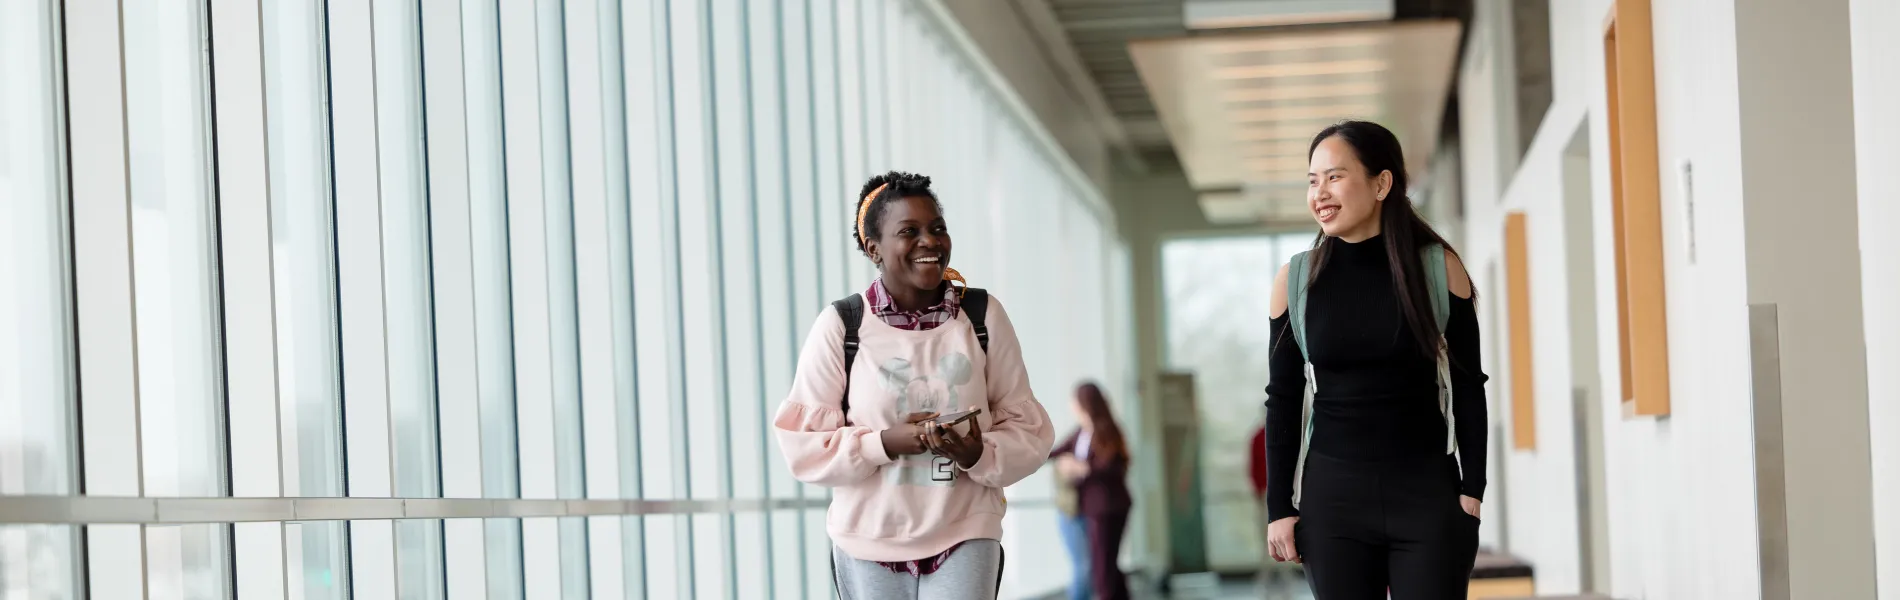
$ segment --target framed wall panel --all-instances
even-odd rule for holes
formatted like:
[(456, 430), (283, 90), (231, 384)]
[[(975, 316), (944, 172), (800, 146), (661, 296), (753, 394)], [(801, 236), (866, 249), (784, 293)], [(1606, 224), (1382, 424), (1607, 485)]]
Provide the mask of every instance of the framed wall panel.
[(1535, 388), (1534, 381), (1531, 290), (1526, 218), (1523, 212), (1508, 213), (1505, 221), (1504, 248), (1509, 340), (1510, 397), (1512, 421), (1512, 448), (1527, 451), (1536, 450)]
[(1626, 415), (1657, 416), (1669, 414), (1669, 373), (1662, 241), (1653, 40), (1649, 0), (1615, 0), (1603, 37), (1608, 117), (1612, 204), (1618, 302), (1619, 349), (1622, 395)]

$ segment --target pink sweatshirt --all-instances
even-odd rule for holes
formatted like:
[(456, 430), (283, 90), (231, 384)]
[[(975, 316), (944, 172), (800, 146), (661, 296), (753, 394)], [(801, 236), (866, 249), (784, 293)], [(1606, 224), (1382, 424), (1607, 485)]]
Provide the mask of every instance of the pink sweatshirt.
[[(843, 324), (835, 309), (827, 307), (813, 326), (801, 352), (791, 391), (774, 420), (775, 435), (793, 475), (800, 481), (835, 488), (827, 519), (828, 535), (848, 556), (867, 561), (904, 561), (928, 558), (971, 539), (1001, 539), (1001, 521), (1005, 512), (1003, 489), (1035, 472), (1046, 460), (1055, 438), (1046, 411), (1033, 395), (1013, 326), (1000, 303), (992, 295), (986, 319), (989, 336), (988, 353), (980, 347), (966, 314), (960, 312), (956, 320), (926, 331), (902, 331), (867, 313), (859, 329), (860, 347), (850, 373), (850, 426), (840, 408), (846, 385), (842, 350)], [(952, 412), (975, 406), (985, 409), (976, 419), (984, 430), (984, 453), (973, 467), (964, 471), (951, 460), (928, 453), (894, 459), (883, 447), (879, 431), (903, 424), (903, 416), (912, 412)]]

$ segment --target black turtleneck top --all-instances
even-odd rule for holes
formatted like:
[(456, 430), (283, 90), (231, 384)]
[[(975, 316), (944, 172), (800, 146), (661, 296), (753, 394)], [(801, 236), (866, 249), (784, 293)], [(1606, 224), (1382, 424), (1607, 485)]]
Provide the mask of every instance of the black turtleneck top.
[[(1342, 461), (1380, 463), (1413, 461), (1445, 454), (1446, 425), (1438, 406), (1436, 359), (1421, 352), (1400, 309), (1382, 235), (1355, 244), (1333, 239), (1331, 257), (1306, 289), (1305, 328), (1317, 385), (1310, 453)], [(1267, 389), (1267, 507), (1270, 521), (1299, 514), (1292, 504), (1293, 480), (1298, 459), (1305, 375), (1303, 354), (1289, 327), (1290, 318), (1285, 312), (1271, 318), (1270, 380)], [(1462, 471), (1461, 494), (1482, 499), (1485, 486), (1487, 412), (1474, 301), (1450, 293), (1450, 314), (1445, 334), (1449, 352), (1457, 440)]]

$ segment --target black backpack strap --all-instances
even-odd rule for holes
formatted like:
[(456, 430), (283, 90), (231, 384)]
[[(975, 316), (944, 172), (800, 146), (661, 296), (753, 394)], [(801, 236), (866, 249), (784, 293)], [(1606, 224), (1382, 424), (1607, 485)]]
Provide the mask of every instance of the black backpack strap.
[(989, 337), (985, 321), (990, 297), (985, 289), (973, 288), (965, 288), (960, 300), (961, 308), (971, 321), (973, 330), (983, 351), (987, 354)]
[(864, 300), (860, 294), (853, 294), (832, 303), (843, 323), (843, 361), (846, 377), (845, 395), (841, 400), (841, 409), (847, 416), (848, 424), (849, 402), (849, 377), (859, 346), (859, 329), (862, 322), (864, 310)]

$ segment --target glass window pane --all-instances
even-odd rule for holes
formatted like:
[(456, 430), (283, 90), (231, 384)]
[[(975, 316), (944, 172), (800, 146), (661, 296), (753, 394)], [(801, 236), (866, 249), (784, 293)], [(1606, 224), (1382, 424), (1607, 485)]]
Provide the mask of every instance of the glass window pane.
[[(464, 0), (462, 4), (465, 101), (475, 315), (480, 416), (483, 496), (489, 498), (519, 498), (519, 483), (517, 459), (513, 319), (508, 260), (507, 205), (503, 136), (498, 5), (492, 0)], [(518, 520), (495, 519), (484, 522), (488, 598), (497, 600), (523, 597), (521, 529)]]
[(139, 387), (145, 493), (154, 496), (217, 496), (224, 494), (222, 399), (218, 339), (218, 301), (214, 277), (215, 207), (212, 188), (205, 6), (193, 0), (134, 0), (123, 3), (123, 21), (145, 25), (124, 29), (126, 97), (139, 99), (126, 104), (131, 193)]
[[(720, 499), (729, 471), (720, 435), (725, 424), (724, 389), (720, 373), (725, 347), (718, 322), (720, 259), (718, 243), (718, 172), (713, 90), (715, 73), (709, 40), (711, 7), (706, 2), (673, 1), (671, 20), (673, 108), (677, 130), (674, 142), (678, 200), (679, 329), (682, 333), (683, 393), (675, 399), (683, 405), (686, 496), (695, 499)], [(697, 514), (688, 519), (690, 583), (687, 588), (694, 596), (723, 597), (727, 588), (727, 520), (719, 515)]]
[[(1169, 242), (1163, 246), (1162, 264), (1167, 306), (1167, 356), (1172, 368), (1195, 372), (1197, 394), (1206, 405), (1201, 415), (1264, 415), (1259, 406), (1259, 365), (1266, 364), (1270, 338), (1265, 328), (1236, 328), (1223, 323), (1224, 316), (1257, 308), (1247, 300), (1271, 295), (1271, 277), (1232, 277), (1231, 273), (1274, 273), (1287, 258), (1285, 239), (1311, 239), (1310, 234), (1290, 234), (1282, 236)], [(1209, 554), (1215, 566), (1259, 565), (1261, 547), (1260, 532), (1258, 506), (1245, 478), (1212, 478), (1203, 483)], [(1246, 471), (1246, 455), (1227, 450), (1246, 446), (1262, 422), (1259, 416), (1245, 419), (1202, 419), (1203, 466), (1209, 473), (1237, 473)]]
[(378, 139), (382, 185), (384, 269), (389, 385), (394, 438), (396, 497), (433, 497), (439, 495), (431, 307), (430, 267), (420, 71), (417, 10), (413, 3), (381, 2), (375, 3)]
[(577, 307), (574, 255), (573, 206), (569, 149), (563, 22), (559, 3), (541, 2), (540, 9), (541, 104), (544, 189), (551, 346), (553, 353), (553, 368), (558, 498), (583, 498), (585, 494), (580, 433), (580, 406)]
[[(537, 4), (539, 31), (543, 192), (547, 259), (548, 320), (553, 390), (556, 498), (585, 498), (582, 448), (577, 284), (574, 251), (573, 204), (568, 126), (564, 20), (559, 2), (542, 2)], [(585, 597), (588, 586), (585, 520), (564, 518), (559, 525), (560, 565), (563, 597)]]
[(323, 41), (323, 13), (321, 0), (276, 0), (264, 3), (266, 89), (268, 107), (275, 313), (284, 461), (284, 495), (312, 497), (341, 495), (340, 394), (332, 190), (330, 186), (328, 109)]
[[(723, 336), (722, 357), (715, 366), (716, 388), (724, 406), (715, 439), (724, 450), (727, 473), (720, 495), (729, 498), (761, 498), (765, 496), (765, 391), (763, 387), (760, 281), (762, 273), (760, 206), (782, 199), (778, 194), (765, 194), (759, 173), (767, 167), (757, 145), (762, 131), (756, 130), (759, 106), (773, 100), (756, 87), (755, 73), (771, 69), (771, 63), (754, 61), (753, 46), (769, 46), (771, 37), (752, 38), (752, 12), (770, 13), (769, 5), (730, 0), (711, 2), (713, 117), (717, 124), (716, 152), (717, 200), (713, 242), (719, 275), (715, 290), (714, 330)], [(710, 541), (702, 534), (696, 544), (717, 544), (726, 558), (712, 576), (723, 576), (732, 596), (749, 598), (766, 597), (771, 580), (769, 532), (762, 512), (733, 514), (724, 521), (724, 535)]]
[[(139, 100), (126, 103), (130, 180), (134, 285), (144, 492), (152, 496), (221, 496), (225, 494), (224, 436), (215, 265), (216, 238), (208, 84), (206, 6), (192, 0), (136, 0), (122, 3), (122, 20), (143, 26), (123, 28), (126, 96)], [(147, 590), (151, 600), (224, 598), (229, 590), (228, 531), (221, 525), (147, 527), (146, 542)]]
[[(273, 268), (284, 496), (325, 497), (342, 495), (341, 383), (331, 179), (324, 13), (321, 0), (273, 0), (262, 5), (272, 213)], [(340, 523), (290, 523), (285, 528), (286, 569), (291, 599), (340, 600), (348, 584), (344, 566), (345, 542)]]
[(348, 597), (348, 583), (345, 521), (293, 522), (284, 524), (288, 600), (343, 600)]
[(395, 522), (398, 599), (403, 600), (433, 600), (446, 598), (446, 583), (444, 576), (442, 521), (436, 520), (400, 520)]
[[(62, 101), (56, 20), (58, 3), (51, 0), (0, 2), (0, 80), (8, 83), (0, 88), (0, 283), (0, 376), (0, 495), (74, 493), (72, 326), (67, 246), (69, 200), (65, 186)], [(34, 552), (42, 534), (13, 536), (24, 552)], [(58, 569), (70, 569), (70, 564), (59, 564), (61, 552), (44, 555)]]
[(486, 549), (487, 596), (489, 600), (511, 600), (523, 598), (525, 593), (523, 574), (522, 537), (520, 521), (516, 519), (486, 519), (484, 523), (484, 541)]
[(227, 598), (227, 587), (229, 560), (226, 543), (229, 538), (229, 526), (224, 524), (146, 526), (146, 541), (147, 592), (149, 600), (210, 600)]
[[(438, 497), (440, 492), (431, 296), (429, 230), (421, 88), (418, 6), (414, 3), (382, 2), (374, 3), (378, 141), (381, 175), (386, 334), (395, 486), (395, 497)], [(440, 522), (400, 521), (395, 524), (399, 596), (405, 600), (444, 598), (442, 534)]]
[[(639, 444), (638, 382), (632, 281), (631, 224), (631, 188), (627, 134), (629, 108), (622, 34), (623, 10), (642, 11), (644, 6), (623, 7), (618, 3), (602, 2), (598, 16), (601, 87), (603, 94), (603, 137), (606, 171), (606, 191), (612, 323), (591, 326), (612, 325), (616, 411), (615, 435), (619, 498), (639, 498), (642, 492)], [(644, 522), (636, 516), (618, 519), (621, 538), (621, 574), (629, 597), (640, 597), (645, 587)], [(642, 36), (632, 43), (645, 42)]]
[(0, 525), (0, 597), (9, 600), (68, 600), (76, 598), (78, 575), (74, 568), (78, 554), (78, 528), (70, 526), (27, 525)]
[(826, 303), (854, 290), (855, 283), (844, 271), (848, 259), (859, 255), (856, 245), (850, 242), (850, 222), (855, 216), (857, 193), (865, 175), (847, 171), (842, 159), (841, 122), (847, 118), (840, 94), (839, 71), (842, 59), (838, 54), (837, 2), (809, 2), (806, 18), (810, 82), (818, 189), (816, 200), (819, 259), (820, 298)]

